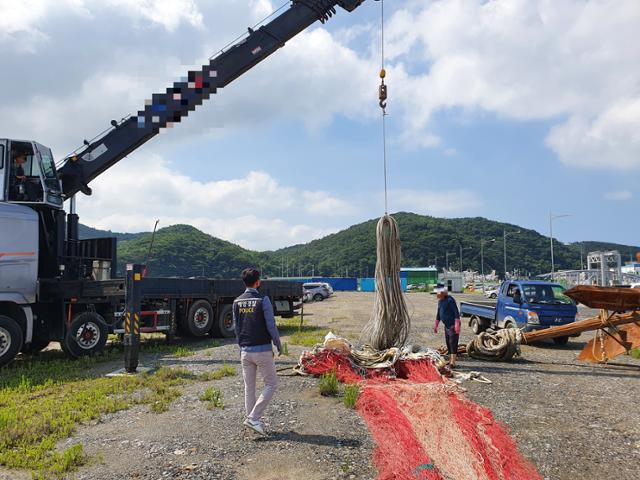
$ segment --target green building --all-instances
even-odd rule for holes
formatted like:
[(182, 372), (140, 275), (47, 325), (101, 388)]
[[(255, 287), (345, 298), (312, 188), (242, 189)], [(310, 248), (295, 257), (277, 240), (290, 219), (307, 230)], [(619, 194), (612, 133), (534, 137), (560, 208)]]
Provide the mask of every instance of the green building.
[(401, 268), (401, 278), (406, 276), (408, 285), (423, 285), (438, 284), (438, 270), (434, 267), (408, 267), (406, 268)]

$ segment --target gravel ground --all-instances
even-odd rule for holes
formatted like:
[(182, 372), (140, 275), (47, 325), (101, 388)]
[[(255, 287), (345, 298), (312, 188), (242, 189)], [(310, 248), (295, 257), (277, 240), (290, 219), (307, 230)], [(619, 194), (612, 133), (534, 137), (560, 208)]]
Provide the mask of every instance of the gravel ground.
[[(259, 438), (243, 430), (243, 388), (236, 345), (226, 341), (222, 346), (197, 350), (193, 356), (177, 358), (166, 355), (142, 356), (142, 363), (184, 367), (197, 373), (212, 370), (225, 363), (236, 366), (238, 375), (211, 382), (190, 383), (183, 387), (181, 395), (164, 414), (154, 414), (144, 405), (107, 416), (95, 424), (81, 426), (73, 437), (61, 443), (61, 447), (80, 442), (92, 461), (71, 477), (79, 480), (100, 479), (343, 479), (373, 479), (377, 474), (370, 460), (374, 445), (363, 421), (354, 411), (345, 408), (339, 398), (325, 398), (318, 394), (317, 379), (281, 375), (280, 387), (264, 418), (270, 433), (267, 438)], [(586, 334), (563, 347), (556, 347), (551, 343), (522, 347), (522, 357), (508, 363), (484, 363), (464, 358), (459, 363), (461, 371), (478, 370), (492, 380), (494, 384), (465, 383), (469, 398), (491, 409), (496, 417), (508, 425), (524, 456), (531, 460), (547, 479), (574, 479), (580, 476), (602, 479), (638, 480), (640, 453), (640, 414), (637, 401), (640, 396), (640, 362), (625, 356), (606, 366), (580, 363), (574, 359), (591, 334)], [(373, 304), (373, 294), (339, 292), (327, 301), (305, 305), (305, 321), (356, 340), (368, 318)], [(431, 333), (436, 301), (433, 295), (416, 293), (407, 296), (413, 320), (411, 342), (433, 347), (444, 344), (443, 334)], [(210, 410), (197, 397), (210, 385), (223, 391), (225, 408)], [(295, 364), (303, 348), (289, 344), (290, 356), (277, 358), (279, 368)], [(0, 471), (0, 479), (31, 478), (27, 474)], [(461, 342), (472, 338), (469, 329), (464, 324)], [(100, 371), (114, 370), (122, 365), (100, 365)], [(469, 298), (464, 295), (455, 295), (458, 300)]]

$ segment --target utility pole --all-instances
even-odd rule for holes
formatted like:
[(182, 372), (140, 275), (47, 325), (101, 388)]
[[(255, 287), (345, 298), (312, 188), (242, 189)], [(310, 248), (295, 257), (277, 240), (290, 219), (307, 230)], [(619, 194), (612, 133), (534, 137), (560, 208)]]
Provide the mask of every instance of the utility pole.
[(560, 218), (567, 217), (571, 216), (571, 214), (566, 214), (554, 215), (550, 210), (549, 215), (550, 239), (551, 266), (551, 281), (554, 281), (555, 275), (554, 253), (553, 240), (553, 220)]
[(449, 255), (455, 255), (455, 252), (445, 252), (446, 262), (446, 269), (449, 270), (449, 259), (448, 261)]
[(481, 264), (482, 286), (482, 290), (484, 295), (485, 289), (485, 283), (484, 264), (484, 247), (485, 243), (491, 243), (496, 241), (496, 239), (495, 238), (491, 239), (482, 239), (482, 237), (480, 242), (481, 246)]
[(503, 249), (504, 271), (504, 280), (507, 280), (507, 255), (506, 244), (506, 240), (509, 235), (518, 234), (522, 232), (520, 230), (513, 232), (506, 233), (506, 229), (503, 228)]

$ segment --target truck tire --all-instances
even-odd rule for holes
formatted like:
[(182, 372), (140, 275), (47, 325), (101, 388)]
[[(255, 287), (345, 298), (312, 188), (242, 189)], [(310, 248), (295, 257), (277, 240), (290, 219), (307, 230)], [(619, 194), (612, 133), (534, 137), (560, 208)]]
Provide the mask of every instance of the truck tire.
[(212, 330), (213, 336), (223, 338), (231, 338), (235, 336), (235, 326), (233, 321), (232, 304), (224, 304), (226, 305), (221, 305), (218, 313), (217, 320), (214, 324)]
[(0, 366), (5, 365), (12, 361), (20, 351), (23, 345), (23, 332), (19, 325), (11, 318), (4, 315), (0, 315)]
[(213, 310), (209, 302), (205, 300), (197, 300), (192, 304), (184, 321), (184, 329), (188, 335), (195, 337), (201, 337), (207, 335), (211, 329), (214, 323)]
[(37, 353), (45, 349), (49, 345), (50, 341), (48, 338), (34, 337), (31, 343), (23, 345), (22, 350), (23, 353)]
[(88, 311), (79, 314), (74, 318), (69, 327), (61, 346), (64, 352), (75, 358), (86, 356), (91, 356), (100, 353), (104, 349), (108, 336), (108, 328), (106, 323), (102, 316), (95, 312)]
[(504, 328), (517, 328), (515, 323), (513, 321), (509, 320), (507, 320), (504, 325)]
[(486, 330), (486, 326), (484, 322), (478, 317), (477, 316), (473, 316), (470, 321), (470, 326), (473, 333), (477, 335), (485, 330)]
[(569, 338), (568, 336), (565, 336), (561, 337), (557, 337), (553, 338), (553, 341), (555, 345), (563, 346), (567, 344), (569, 340)]

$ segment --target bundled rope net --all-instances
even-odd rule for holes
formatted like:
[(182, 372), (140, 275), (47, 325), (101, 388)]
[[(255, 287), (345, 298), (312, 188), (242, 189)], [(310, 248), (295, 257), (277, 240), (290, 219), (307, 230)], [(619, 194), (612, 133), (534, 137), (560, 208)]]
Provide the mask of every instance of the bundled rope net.
[(394, 218), (389, 215), (383, 215), (376, 226), (377, 256), (375, 275), (376, 291), (372, 316), (370, 320), (363, 330), (362, 341), (377, 350), (383, 350), (393, 347), (402, 347), (408, 339), (410, 328), (410, 319), (399, 277), (401, 260), (401, 250), (398, 226)]
[(454, 479), (477, 480), (542, 480), (534, 466), (523, 458), (505, 426), (494, 419), (490, 411), (466, 399), (458, 385), (442, 375), (448, 371), (441, 356), (435, 350), (411, 347), (393, 348), (380, 352), (367, 348), (356, 351), (347, 340), (330, 335), (325, 338), (325, 342), (304, 353), (297, 368), (299, 373), (317, 375), (335, 372), (339, 380), (348, 383), (360, 383), (360, 394), (355, 408), (367, 424), (376, 444), (373, 460), (378, 470), (378, 480), (421, 479), (437, 480)]
[[(461, 344), (458, 350), (458, 354), (468, 354), (470, 357), (482, 360), (495, 361), (507, 361), (514, 357), (520, 355), (520, 345), (522, 341), (522, 332), (518, 329), (512, 328), (496, 330), (489, 329), (479, 334), (467, 345)], [(439, 353), (444, 354), (448, 349), (443, 346), (438, 349)]]

